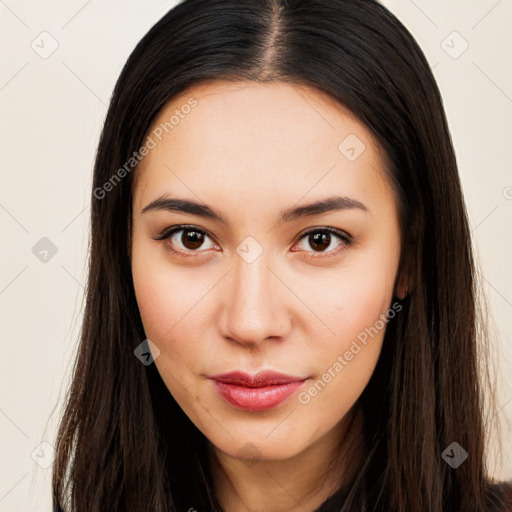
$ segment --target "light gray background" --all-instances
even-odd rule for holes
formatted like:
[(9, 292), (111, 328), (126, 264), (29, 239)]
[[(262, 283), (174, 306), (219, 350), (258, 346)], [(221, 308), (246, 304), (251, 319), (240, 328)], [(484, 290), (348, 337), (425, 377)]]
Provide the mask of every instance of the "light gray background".
[[(67, 386), (82, 313), (88, 231), (89, 199), (93, 159), (110, 94), (123, 64), (138, 41), (161, 16), (174, 5), (175, 1), (78, 0), (35, 2), (0, 0), (0, 104), (1, 156), (0, 223), (2, 231), (0, 283), (0, 303), (2, 323), (2, 355), (0, 362), (0, 511), (35, 512), (51, 509), (50, 490), (53, 436)], [(417, 39), (426, 54), (441, 89), (454, 142), (474, 236), (483, 270), (483, 279), (500, 345), (495, 346), (500, 367), (498, 400), (503, 426), (503, 466), (496, 471), (497, 478), (512, 478), (512, 448), (510, 422), (512, 415), (512, 277), (509, 266), (512, 254), (511, 233), (512, 209), (512, 38), (512, 0), (388, 0), (383, 3), (393, 11)], [(31, 249), (45, 236), (58, 248), (55, 256), (48, 253), (46, 262), (40, 261)], [(460, 415), (464, 415), (464, 404), (460, 403)]]

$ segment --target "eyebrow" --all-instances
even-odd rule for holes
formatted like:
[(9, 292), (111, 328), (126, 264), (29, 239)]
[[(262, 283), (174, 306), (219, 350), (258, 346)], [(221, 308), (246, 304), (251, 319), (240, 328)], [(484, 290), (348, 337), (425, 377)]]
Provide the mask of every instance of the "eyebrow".
[[(292, 207), (281, 212), (279, 224), (305, 217), (336, 211), (354, 209), (359, 209), (365, 212), (370, 211), (365, 205), (354, 199), (343, 196), (334, 196), (308, 204), (296, 207)], [(217, 221), (227, 226), (228, 222), (221, 213), (211, 208), (207, 205), (189, 200), (169, 197), (164, 195), (156, 199), (148, 204), (141, 210), (141, 214), (151, 211), (159, 211), (161, 210), (175, 212), (187, 213)]]

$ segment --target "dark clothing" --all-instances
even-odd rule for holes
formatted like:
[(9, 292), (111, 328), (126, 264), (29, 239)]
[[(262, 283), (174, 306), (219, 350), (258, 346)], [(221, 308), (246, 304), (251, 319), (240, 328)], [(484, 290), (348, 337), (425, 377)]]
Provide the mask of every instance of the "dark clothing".
[[(489, 483), (489, 490), (486, 503), (485, 512), (512, 512), (512, 481)], [(342, 502), (344, 498), (348, 495), (349, 488), (341, 488), (325, 502), (314, 512), (329, 512), (340, 509), (335, 504)], [(453, 512), (452, 510), (446, 511), (447, 512)]]

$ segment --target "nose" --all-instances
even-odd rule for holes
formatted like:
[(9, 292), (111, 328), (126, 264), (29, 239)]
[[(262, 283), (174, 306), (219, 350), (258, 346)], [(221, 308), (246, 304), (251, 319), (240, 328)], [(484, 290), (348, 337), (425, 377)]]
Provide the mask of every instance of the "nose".
[(226, 278), (226, 282), (219, 292), (225, 295), (220, 299), (223, 306), (220, 323), (220, 331), (224, 338), (240, 344), (253, 347), (258, 345), (268, 338), (282, 339), (286, 337), (291, 327), (291, 312), (287, 306), (291, 293), (279, 278), (276, 271), (269, 267), (267, 259), (261, 255), (257, 260), (249, 263), (240, 258), (235, 263), (234, 267)]

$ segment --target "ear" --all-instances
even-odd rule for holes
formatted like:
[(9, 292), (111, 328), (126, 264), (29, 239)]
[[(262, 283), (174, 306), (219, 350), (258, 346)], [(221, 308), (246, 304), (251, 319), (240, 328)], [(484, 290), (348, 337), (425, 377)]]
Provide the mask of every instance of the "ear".
[(400, 261), (395, 282), (395, 295), (400, 301), (413, 292), (416, 287), (416, 272), (417, 266), (416, 257), (420, 230), (421, 222), (417, 211), (408, 222), (407, 232), (407, 236), (404, 237), (401, 249)]
[(395, 294), (398, 299), (403, 300), (408, 294), (410, 290), (408, 277), (405, 272), (400, 272), (399, 278), (397, 280), (397, 284), (395, 288)]
[(403, 300), (406, 296), (410, 294), (414, 288), (413, 275), (410, 254), (409, 255), (402, 257), (400, 263), (395, 283), (395, 295), (398, 299)]

